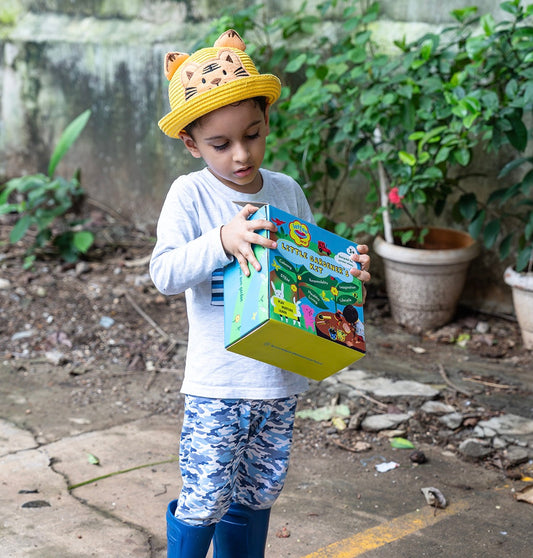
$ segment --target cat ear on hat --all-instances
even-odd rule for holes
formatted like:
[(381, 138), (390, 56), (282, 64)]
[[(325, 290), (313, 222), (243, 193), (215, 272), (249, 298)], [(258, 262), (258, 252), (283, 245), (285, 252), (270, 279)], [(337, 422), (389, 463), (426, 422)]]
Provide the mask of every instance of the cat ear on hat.
[(214, 47), (228, 47), (235, 48), (239, 50), (245, 51), (246, 47), (245, 43), (237, 32), (233, 29), (229, 29), (220, 35), (218, 39), (214, 42)]
[(164, 67), (164, 72), (166, 77), (170, 81), (173, 76), (182, 63), (190, 57), (190, 55), (185, 53), (175, 52), (169, 52), (165, 54)]

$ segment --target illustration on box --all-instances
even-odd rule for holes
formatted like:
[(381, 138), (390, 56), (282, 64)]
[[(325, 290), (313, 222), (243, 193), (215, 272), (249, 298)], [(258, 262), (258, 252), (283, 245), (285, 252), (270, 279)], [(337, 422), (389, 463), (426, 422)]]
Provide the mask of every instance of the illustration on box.
[[(271, 250), (270, 258), (267, 258), (266, 249), (260, 246), (255, 246), (255, 253), (263, 269), (270, 263), (269, 273), (260, 273), (261, 281), (270, 280), (271, 293), (270, 300), (265, 300), (264, 293), (269, 291), (255, 281), (246, 280), (243, 275), (238, 299), (244, 307), (246, 300), (256, 300), (255, 312), (247, 317), (257, 325), (270, 317), (326, 339), (364, 353), (365, 349), (362, 284), (348, 272), (356, 264), (349, 258), (357, 250), (352, 244), (347, 247), (344, 238), (342, 244), (346, 251), (335, 252), (335, 236), (329, 233), (330, 245), (323, 240), (314, 240), (306, 223), (285, 214), (291, 220), (284, 221), (278, 217), (271, 218), (278, 228), (277, 234), (270, 233), (270, 237), (278, 243), (277, 250)], [(238, 308), (234, 309), (231, 339), (239, 338), (241, 330), (248, 331), (253, 328), (253, 324), (243, 324), (243, 315)], [(313, 231), (321, 232), (319, 227), (314, 226)], [(284, 213), (277, 210), (278, 215)]]

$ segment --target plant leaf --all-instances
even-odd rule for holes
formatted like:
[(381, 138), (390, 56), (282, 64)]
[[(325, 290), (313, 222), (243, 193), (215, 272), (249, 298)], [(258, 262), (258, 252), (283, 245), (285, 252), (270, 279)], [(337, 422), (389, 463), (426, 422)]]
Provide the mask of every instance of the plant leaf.
[(416, 158), (411, 154), (402, 150), (400, 151), (399, 151), (398, 155), (402, 163), (403, 163), (410, 166), (414, 166), (416, 163)]
[(296, 57), (288, 63), (285, 69), (287, 73), (294, 73), (298, 71), (306, 61), (307, 60), (307, 56), (305, 53), (301, 53)]
[(29, 214), (24, 214), (17, 222), (13, 228), (10, 234), (10, 242), (15, 243), (22, 239), (26, 233), (28, 229), (32, 223), (32, 216)]
[(94, 237), (92, 233), (88, 231), (78, 231), (74, 234), (73, 243), (74, 245), (79, 252), (84, 253), (90, 248), (94, 240)]
[(485, 210), (482, 210), (470, 224), (468, 228), (468, 232), (474, 239), (478, 238), (482, 229), (486, 215)]
[(508, 119), (511, 124), (510, 129), (506, 131), (506, 135), (509, 141), (513, 147), (519, 151), (524, 151), (527, 145), (528, 137), (528, 132), (527, 128), (522, 120), (519, 115), (515, 113)]
[(469, 221), (473, 219), (477, 211), (477, 199), (474, 193), (468, 193), (462, 195), (458, 202), (459, 209), (462, 216)]
[(484, 243), (487, 248), (492, 248), (496, 242), (498, 236), (500, 232), (500, 219), (494, 219), (487, 224), (485, 228), (484, 235)]
[(390, 441), (391, 447), (397, 449), (414, 449), (415, 447), (413, 443), (407, 439), (400, 437), (394, 437), (390, 439)]
[(504, 238), (500, 244), (499, 251), (499, 255), (501, 260), (502, 260), (506, 259), (509, 255), (510, 254), (510, 250), (513, 238), (513, 233), (511, 233)]
[(90, 464), (97, 465), (97, 466), (100, 465), (100, 461), (98, 457), (91, 453), (88, 453), (87, 456), (88, 461)]
[(533, 256), (533, 254), (531, 246), (527, 246), (519, 251), (517, 258), (516, 269), (519, 272), (525, 270)]
[(83, 130), (91, 114), (91, 110), (87, 109), (72, 121), (62, 133), (51, 157), (48, 170), (48, 176), (52, 177), (58, 164), (63, 157), (78, 137)]

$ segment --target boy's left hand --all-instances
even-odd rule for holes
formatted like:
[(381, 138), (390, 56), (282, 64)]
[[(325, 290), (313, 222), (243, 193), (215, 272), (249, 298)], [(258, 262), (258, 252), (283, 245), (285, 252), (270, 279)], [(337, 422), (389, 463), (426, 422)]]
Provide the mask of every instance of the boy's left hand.
[(366, 290), (365, 283), (371, 280), (371, 274), (369, 273), (370, 263), (370, 257), (368, 254), (368, 245), (357, 245), (358, 254), (354, 254), (350, 257), (354, 262), (358, 262), (362, 268), (353, 267), (350, 271), (351, 274), (361, 280), (363, 284), (363, 303), (365, 302), (366, 296)]

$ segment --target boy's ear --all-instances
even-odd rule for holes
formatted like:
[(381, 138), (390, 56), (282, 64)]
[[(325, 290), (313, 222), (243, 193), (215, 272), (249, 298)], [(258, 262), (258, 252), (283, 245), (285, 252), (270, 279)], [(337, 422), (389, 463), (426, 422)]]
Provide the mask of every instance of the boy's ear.
[(201, 158), (200, 152), (194, 139), (190, 135), (183, 131), (179, 133), (179, 137), (183, 142), (186, 148), (191, 154), (194, 158)]
[(265, 108), (265, 122), (267, 130), (267, 132), (266, 130), (267, 136), (270, 132), (269, 120), (269, 116), (270, 106), (272, 105), (267, 105)]

